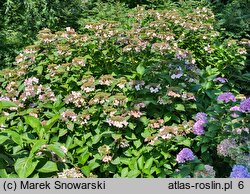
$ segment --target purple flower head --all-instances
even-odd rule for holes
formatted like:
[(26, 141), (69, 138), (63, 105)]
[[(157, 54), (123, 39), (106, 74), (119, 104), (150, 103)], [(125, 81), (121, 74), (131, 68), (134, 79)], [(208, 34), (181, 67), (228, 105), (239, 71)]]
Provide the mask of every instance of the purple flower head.
[(191, 150), (188, 148), (184, 148), (177, 154), (176, 161), (179, 163), (185, 163), (186, 161), (190, 161), (194, 159), (195, 156), (194, 155), (192, 151), (193, 150)]
[(247, 168), (242, 165), (234, 165), (232, 171), (230, 175), (230, 178), (250, 178), (250, 173), (249, 173)]
[(200, 112), (196, 114), (195, 120), (198, 121), (204, 121), (202, 122), (207, 123), (207, 114), (202, 112)]
[(204, 124), (205, 124), (202, 120), (198, 120), (198, 122), (197, 120), (193, 126), (193, 133), (197, 135), (201, 135), (205, 133), (204, 128)]
[(250, 97), (246, 99), (242, 101), (241, 100), (240, 107), (241, 111), (248, 112), (250, 112)]
[(240, 106), (234, 106), (230, 108), (230, 111), (241, 111), (241, 110)]
[(229, 81), (225, 78), (221, 77), (218, 77), (216, 78), (212, 81), (216, 82), (225, 83)]
[(193, 126), (193, 133), (197, 135), (201, 135), (204, 134), (205, 130), (204, 132), (204, 124), (208, 123), (207, 122), (207, 114), (202, 112), (198, 112), (200, 113), (197, 113), (195, 119), (196, 121), (194, 125)]
[(236, 100), (235, 96), (230, 92), (226, 92), (224, 93), (219, 95), (217, 99), (217, 101), (223, 101), (227, 103), (230, 101), (231, 101), (235, 102)]

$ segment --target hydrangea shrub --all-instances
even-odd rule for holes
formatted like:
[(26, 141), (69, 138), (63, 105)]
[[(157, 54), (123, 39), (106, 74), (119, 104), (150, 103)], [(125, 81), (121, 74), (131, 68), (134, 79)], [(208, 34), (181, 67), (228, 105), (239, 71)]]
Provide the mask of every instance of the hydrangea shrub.
[[(0, 123), (0, 147), (2, 155), (0, 159), (0, 177), (177, 177), (234, 177), (242, 171), (233, 168), (234, 164), (244, 166), (244, 174), (249, 166), (249, 98), (239, 93), (230, 76), (232, 71), (239, 72), (244, 66), (244, 47), (230, 40), (220, 41), (220, 34), (213, 29), (214, 14), (207, 8), (196, 8), (192, 10), (146, 10), (141, 6), (126, 15), (129, 19), (125, 22), (111, 21), (89, 22), (84, 25), (84, 33), (80, 34), (68, 26), (65, 31), (51, 32), (48, 28), (40, 31), (34, 44), (25, 48), (16, 58), (16, 69), (3, 69), (0, 73), (1, 87), (0, 108), (1, 112)], [(231, 172), (225, 174), (218, 170), (226, 165)]]

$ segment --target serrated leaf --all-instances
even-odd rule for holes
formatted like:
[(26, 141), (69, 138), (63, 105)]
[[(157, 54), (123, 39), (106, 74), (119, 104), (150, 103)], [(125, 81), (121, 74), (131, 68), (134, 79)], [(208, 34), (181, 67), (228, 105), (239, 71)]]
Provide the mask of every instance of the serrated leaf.
[(74, 139), (70, 136), (67, 136), (67, 139), (65, 145), (65, 146), (68, 150), (72, 144), (73, 140)]
[(51, 161), (47, 161), (41, 168), (37, 169), (38, 172), (46, 173), (57, 172), (58, 170), (57, 164), (56, 163)]
[(43, 71), (43, 66), (38, 66), (35, 68), (33, 69), (37, 71), (37, 75), (42, 75)]
[(15, 170), (17, 173), (20, 179), (21, 178), (26, 178), (30, 176), (34, 171), (38, 163), (38, 161), (31, 157), (27, 157), (29, 158), (21, 158), (17, 159), (17, 160), (14, 165)]
[(71, 131), (75, 130), (74, 129), (74, 124), (75, 123), (71, 122), (67, 124), (67, 129), (69, 129)]

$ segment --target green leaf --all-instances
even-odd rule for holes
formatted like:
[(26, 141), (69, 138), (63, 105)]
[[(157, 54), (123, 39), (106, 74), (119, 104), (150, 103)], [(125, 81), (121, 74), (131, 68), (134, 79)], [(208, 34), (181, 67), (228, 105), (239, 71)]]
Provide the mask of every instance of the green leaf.
[(135, 130), (136, 125), (134, 125), (134, 124), (130, 122), (128, 126), (129, 128), (133, 130), (134, 128)]
[(206, 152), (209, 147), (209, 145), (207, 144), (203, 144), (201, 147), (201, 151), (202, 153)]
[(25, 116), (24, 118), (26, 123), (29, 125), (34, 129), (40, 129), (41, 128), (41, 124), (38, 118), (31, 116)]
[(2, 100), (0, 102), (0, 110), (3, 109), (9, 108), (12, 107), (16, 107), (18, 106), (14, 103), (10, 101)]
[(5, 168), (9, 165), (8, 164), (5, 160), (5, 159), (0, 157), (0, 169), (7, 169)]
[(187, 177), (190, 173), (190, 169), (189, 166), (183, 166), (181, 169), (179, 174), (182, 176), (178, 178), (183, 178)]
[(141, 140), (139, 139), (137, 140), (136, 140), (133, 142), (136, 148), (139, 148), (142, 144)]
[(71, 122), (67, 124), (67, 129), (69, 129), (71, 131), (75, 130), (74, 129), (74, 124), (75, 123)]
[(144, 165), (144, 156), (141, 156), (138, 160), (137, 162), (138, 164), (139, 169), (142, 170)]
[(5, 169), (0, 169), (0, 178), (8, 178), (8, 175)]
[(144, 169), (148, 169), (151, 168), (151, 167), (153, 163), (153, 158), (151, 158), (147, 160), (145, 164)]
[(54, 118), (51, 118), (51, 119), (47, 121), (46, 125), (44, 127), (45, 130), (47, 131), (51, 129), (55, 123), (59, 120), (60, 116), (59, 114), (56, 115), (52, 117)]
[(181, 111), (185, 111), (185, 108), (183, 104), (176, 104), (175, 107), (176, 110)]
[(197, 164), (199, 165), (195, 165), (195, 171), (205, 170), (204, 169), (204, 164)]
[(145, 69), (141, 64), (137, 66), (136, 70), (138, 74), (142, 76), (145, 72)]
[(147, 126), (149, 122), (149, 120), (146, 116), (142, 116), (140, 119), (140, 121), (144, 124), (142, 125)]
[(123, 178), (127, 176), (128, 174), (128, 167), (124, 168), (123, 168), (121, 172), (121, 177)]
[(37, 71), (37, 75), (42, 75), (43, 71), (43, 66), (39, 65), (41, 66), (37, 66), (37, 67), (33, 69)]
[(9, 139), (9, 137), (1, 135), (0, 136), (0, 146), (2, 144)]
[(59, 156), (60, 158), (64, 158), (65, 157), (65, 153), (64, 153), (59, 145), (53, 144), (51, 145), (49, 145), (46, 147), (47, 149), (52, 151), (56, 153), (55, 154)]
[(84, 58), (85, 59), (91, 59), (93, 58), (89, 55), (85, 55)]
[(184, 145), (188, 147), (192, 146), (191, 145), (191, 140), (190, 139), (186, 139), (177, 143), (179, 144), (177, 145)]
[(66, 129), (59, 129), (59, 133), (58, 136), (61, 137), (65, 135), (66, 133), (67, 135), (68, 130)]
[(170, 115), (166, 115), (165, 117), (164, 115), (164, 122), (167, 122), (171, 120), (171, 116)]
[(102, 136), (98, 134), (96, 135), (92, 138), (93, 143), (92, 141), (92, 144), (96, 144), (100, 141)]
[(55, 172), (58, 171), (57, 164), (56, 163), (51, 161), (47, 161), (41, 168), (37, 169), (38, 172), (45, 173)]
[(66, 139), (65, 147), (68, 149), (70, 149), (71, 145), (72, 145), (73, 139), (71, 136), (67, 136), (67, 141)]
[(17, 160), (14, 165), (15, 170), (17, 173), (20, 179), (21, 178), (26, 178), (30, 176), (34, 171), (38, 163), (38, 161), (31, 157), (27, 157), (29, 158), (21, 158), (17, 159)]
[(134, 178), (138, 177), (141, 173), (142, 172), (137, 169), (133, 170), (128, 173), (128, 178)]
[(82, 173), (86, 176), (89, 177), (90, 175), (91, 170), (89, 166), (83, 166), (81, 169)]
[(41, 149), (41, 146), (45, 145), (47, 142), (44, 140), (33, 140), (34, 145), (32, 145), (32, 150), (31, 148), (30, 154), (34, 154)]
[(92, 160), (89, 162), (89, 166), (90, 170), (94, 170), (96, 168), (100, 166), (101, 165), (94, 160), (96, 159)]
[(21, 136), (16, 132), (14, 131), (8, 131), (8, 132), (10, 135), (12, 140), (19, 145), (20, 145), (21, 147), (23, 142)]
[(116, 165), (120, 164), (120, 158), (118, 157), (111, 161), (112, 164)]
[(90, 153), (84, 153), (86, 154), (82, 154), (82, 155), (78, 157), (78, 162), (82, 165), (84, 165), (87, 161), (90, 155)]

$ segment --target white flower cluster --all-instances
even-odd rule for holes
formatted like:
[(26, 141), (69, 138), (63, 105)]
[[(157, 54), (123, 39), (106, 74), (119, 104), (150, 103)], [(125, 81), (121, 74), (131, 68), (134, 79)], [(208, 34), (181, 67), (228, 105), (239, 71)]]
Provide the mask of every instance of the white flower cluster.
[(110, 125), (108, 126), (114, 126), (118, 128), (122, 128), (127, 126), (128, 124), (128, 123), (125, 119), (124, 117), (118, 116), (112, 116), (114, 117), (107, 118), (106, 122)]
[(63, 172), (57, 173), (58, 178), (81, 178), (85, 177), (83, 175), (79, 170), (80, 169), (75, 168), (72, 168), (70, 169), (64, 169)]
[(171, 75), (171, 79), (178, 79), (182, 77), (183, 75), (183, 71), (181, 67), (179, 66), (176, 71), (177, 72)]

